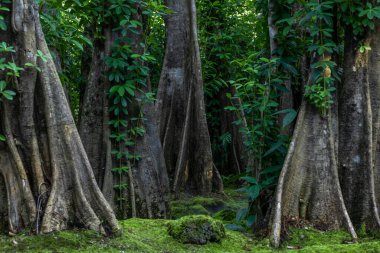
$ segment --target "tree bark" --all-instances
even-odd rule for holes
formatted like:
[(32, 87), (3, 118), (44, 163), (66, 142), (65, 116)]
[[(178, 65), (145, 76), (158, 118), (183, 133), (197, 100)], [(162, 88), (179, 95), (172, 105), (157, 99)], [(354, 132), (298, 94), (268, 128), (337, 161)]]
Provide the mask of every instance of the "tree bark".
[[(104, 29), (106, 41), (97, 41), (93, 54), (91, 68), (82, 105), (82, 110), (79, 127), (81, 136), (91, 161), (97, 181), (108, 201), (119, 214), (121, 218), (131, 217), (158, 218), (168, 218), (168, 200), (169, 186), (167, 173), (154, 112), (154, 104), (145, 102), (145, 93), (150, 92), (150, 85), (138, 88), (142, 90), (136, 96), (128, 109), (131, 113), (127, 119), (138, 117), (139, 113), (143, 111), (145, 133), (143, 137), (138, 137), (135, 141), (135, 145), (129, 149), (130, 153), (142, 157), (138, 161), (128, 162), (131, 171), (124, 175), (114, 175), (111, 171), (115, 162), (111, 155), (112, 147), (110, 136), (111, 130), (108, 123), (110, 118), (107, 92), (111, 86), (104, 74), (108, 71), (103, 58), (111, 55), (114, 42), (121, 35), (113, 33), (111, 27)], [(143, 31), (141, 27), (138, 34), (131, 33), (128, 35), (132, 42), (133, 54), (143, 54), (143, 49), (139, 44), (143, 42)], [(120, 193), (126, 200), (121, 207), (118, 203), (113, 186), (121, 183), (120, 179), (124, 183), (128, 183), (129, 189)], [(133, 18), (142, 24), (142, 16), (138, 13)]]
[(375, 201), (379, 209), (380, 203), (380, 140), (379, 136), (380, 132), (380, 81), (379, 77), (380, 71), (380, 40), (379, 36), (380, 32), (380, 24), (379, 20), (375, 20), (375, 30), (371, 32), (370, 44), (371, 50), (369, 53), (369, 64), (368, 62), (369, 70), (368, 74), (369, 76), (369, 82), (370, 98), (372, 109), (372, 120), (373, 142), (373, 155), (374, 167), (373, 169)]
[(378, 74), (380, 70), (380, 63), (379, 59), (380, 45), (378, 37), (380, 30), (380, 26), (377, 26), (376, 31), (369, 33), (362, 41), (366, 44), (371, 46), (372, 50), (361, 53), (358, 51), (360, 41), (353, 36), (352, 29), (346, 29), (345, 46), (344, 78), (340, 95), (339, 126), (339, 165), (343, 194), (351, 218), (354, 224), (358, 226), (365, 224), (367, 228), (380, 228), (380, 221), (378, 209), (378, 203), (375, 188), (375, 179), (379, 173), (378, 160), (377, 154), (379, 149), (378, 141), (379, 127), (380, 122), (379, 113), (379, 101), (380, 83), (378, 80)]
[[(20, 77), (13, 80), (18, 95), (13, 102), (2, 101), (1, 106), (1, 131), (6, 135), (6, 145), (0, 145), (0, 174), (5, 184), (7, 199), (7, 214), (0, 214), (8, 217), (7, 229), (12, 233), (16, 233), (22, 229), (33, 228), (38, 232), (46, 233), (69, 228), (74, 225), (89, 228), (104, 233), (110, 234), (119, 232), (119, 227), (114, 214), (97, 185), (88, 159), (77, 130), (52, 58), (46, 43), (39, 19), (37, 4), (31, 0), (14, 0), (11, 9), (11, 15), (6, 14), (6, 18), (11, 21), (12, 31), (0, 32), (0, 39), (10, 44), (15, 48), (16, 52), (12, 57), (17, 65), (25, 68)], [(26, 63), (35, 64), (42, 71), (38, 71), (33, 67), (24, 67)], [(45, 59), (37, 56), (37, 50), (42, 52)]]
[(346, 209), (341, 190), (338, 175), (335, 145), (332, 113), (330, 111), (327, 118), (322, 118), (317, 109), (303, 102), (301, 107), (292, 141), (280, 177), (276, 193), (272, 221), (272, 242), (275, 247), (279, 247), (281, 236), (280, 232), (282, 224), (292, 219), (302, 219), (307, 220), (318, 226), (322, 226), (327, 229), (336, 229), (344, 227), (348, 227), (354, 239), (357, 237)]
[(214, 177), (218, 174), (213, 166), (211, 147), (205, 110), (199, 46), (198, 41), (195, 0), (179, 1), (167, 0), (166, 4), (174, 13), (169, 15), (166, 19), (167, 35), (166, 53), (157, 96), (157, 111), (158, 115), (161, 141), (163, 146), (166, 164), (172, 185), (172, 190), (177, 193), (183, 190), (195, 193), (206, 194), (212, 192), (214, 179), (214, 189), (222, 191), (222, 182), (219, 177)]
[[(281, 224), (290, 216), (308, 220), (315, 224), (322, 222), (335, 229), (344, 227), (348, 229), (354, 240), (358, 239), (354, 228), (360, 228), (364, 225), (368, 229), (379, 229), (380, 223), (378, 207), (379, 203), (379, 140), (380, 112), (379, 107), (380, 83), (378, 77), (380, 66), (380, 40), (378, 36), (380, 29), (379, 21), (375, 21), (375, 31), (368, 31), (362, 36), (354, 36), (352, 27), (346, 27), (345, 39), (344, 70), (343, 82), (338, 93), (339, 104), (335, 102), (326, 119), (320, 117), (316, 111), (309, 105), (303, 104), (298, 120), (293, 138), (280, 178), (277, 190), (272, 225), (272, 243), (278, 248), (280, 241)], [(370, 46), (372, 50), (359, 51), (361, 44)], [(335, 114), (337, 105), (340, 109)], [(308, 185), (314, 185), (311, 189)], [(338, 114), (338, 125), (336, 120)]]
[[(276, 13), (276, 0), (268, 0), (268, 18), (269, 42), (270, 46), (271, 58), (275, 58), (278, 57), (278, 41), (277, 43), (278, 30), (275, 19)], [(279, 102), (279, 111), (281, 111), (294, 108), (294, 100), (292, 86), (292, 81), (290, 77), (289, 79), (284, 81), (284, 85), (287, 91), (280, 91)], [(280, 129), (280, 134), (290, 136), (292, 135), (294, 124), (290, 124), (289, 126), (283, 127), (283, 122), (286, 114), (280, 114), (278, 118), (278, 124)]]

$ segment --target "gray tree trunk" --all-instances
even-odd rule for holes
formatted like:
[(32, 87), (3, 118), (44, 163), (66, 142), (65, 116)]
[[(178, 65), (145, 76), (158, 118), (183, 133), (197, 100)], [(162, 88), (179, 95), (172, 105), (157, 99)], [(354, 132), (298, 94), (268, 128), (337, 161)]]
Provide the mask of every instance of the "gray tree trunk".
[(195, 1), (191, 0), (181, 1), (167, 0), (166, 4), (174, 13), (169, 15), (166, 19), (167, 35), (166, 53), (157, 96), (157, 110), (159, 122), (160, 136), (163, 147), (166, 164), (170, 176), (173, 191), (177, 193), (183, 190), (195, 193), (209, 193), (213, 190), (223, 191), (222, 182), (218, 172), (213, 166), (211, 146), (206, 117), (201, 69), (200, 55), (198, 42)]
[[(378, 78), (380, 69), (380, 40), (378, 36), (380, 32), (380, 23), (376, 21), (375, 31), (368, 32), (359, 40), (352, 32), (353, 28), (347, 27), (345, 37), (344, 70), (343, 82), (338, 93), (339, 109), (337, 114), (333, 108), (326, 119), (320, 117), (317, 112), (304, 102), (300, 113), (291, 145), (280, 178), (277, 190), (272, 225), (272, 242), (277, 248), (280, 242), (281, 226), (289, 217), (305, 219), (317, 224), (322, 222), (333, 228), (347, 228), (355, 241), (357, 237), (354, 227), (359, 228), (363, 225), (369, 229), (380, 228), (379, 207), (379, 183), (380, 177), (379, 152), (380, 102), (380, 83)], [(371, 50), (360, 53), (359, 49), (361, 44), (370, 46)], [(335, 117), (338, 116), (338, 125)], [(336, 101), (334, 108), (338, 106)]]
[[(7, 205), (7, 212), (0, 215), (8, 217), (7, 228), (12, 234), (30, 227), (45, 233), (69, 228), (73, 225), (86, 227), (104, 233), (115, 233), (120, 230), (114, 214), (101, 192), (96, 183), (92, 169), (77, 130), (51, 55), (45, 41), (38, 14), (38, 7), (33, 0), (14, 0), (11, 9), (11, 15), (5, 15), (10, 22), (9, 31), (0, 33), (0, 40), (12, 45), (16, 51), (12, 58), (18, 66), (24, 67), (26, 63), (32, 63), (39, 67), (40, 73), (33, 67), (26, 67), (19, 78), (14, 79), (14, 87), (18, 94), (13, 102), (2, 101), (0, 110), (1, 114), (1, 131), (6, 137), (6, 143), (0, 145), (0, 182), (5, 183), (5, 190), (1, 185), (1, 199), (0, 210), (4, 212), (4, 206)], [(37, 56), (37, 49), (45, 55), (46, 61)]]
[(279, 247), (281, 236), (281, 227), (289, 221), (303, 219), (312, 222), (314, 225), (323, 227), (327, 229), (336, 229), (348, 227), (353, 237), (357, 237), (346, 209), (342, 194), (338, 176), (338, 168), (336, 156), (335, 134), (333, 114), (330, 111), (326, 118), (321, 117), (318, 110), (304, 101), (301, 107), (292, 141), (281, 173), (275, 197), (275, 202), (273, 207), (272, 226), (272, 242), (275, 247)]
[(380, 221), (378, 209), (378, 197), (375, 190), (375, 178), (378, 178), (380, 168), (378, 162), (379, 145), (378, 140), (380, 120), (379, 100), (380, 90), (380, 83), (378, 79), (380, 68), (380, 58), (379, 60), (380, 47), (379, 38), (380, 26), (377, 25), (376, 31), (369, 33), (363, 41), (366, 44), (371, 46), (372, 50), (361, 53), (358, 51), (360, 41), (356, 40), (352, 33), (352, 29), (346, 29), (346, 34), (344, 72), (343, 84), (341, 90), (339, 105), (339, 167), (343, 193), (346, 204), (351, 218), (354, 224), (358, 226), (365, 224), (367, 228), (380, 228)]
[[(107, 70), (104, 60), (104, 56), (110, 56), (115, 39), (121, 35), (111, 32), (111, 28), (105, 28), (105, 41), (100, 41), (95, 44), (90, 72), (82, 105), (79, 127), (81, 136), (91, 161), (97, 181), (107, 199), (121, 217), (167, 218), (168, 214), (168, 205), (169, 183), (161, 144), (159, 138), (153, 103), (144, 103), (145, 93), (150, 92), (150, 86), (138, 87), (143, 91), (137, 93), (136, 97), (128, 110), (130, 111), (129, 118), (138, 117), (139, 113), (143, 111), (145, 133), (143, 137), (138, 137), (135, 141), (135, 146), (128, 151), (141, 157), (139, 161), (130, 162), (130, 170), (128, 174), (122, 175), (114, 175), (111, 171), (116, 164), (111, 155), (112, 147), (110, 137), (111, 130), (109, 126), (108, 99), (107, 95), (110, 85), (104, 75)], [(141, 28), (138, 35), (130, 33), (129, 37), (133, 42), (134, 53), (143, 54), (143, 48), (139, 45), (143, 40), (142, 36), (143, 32)], [(122, 191), (122, 197), (126, 200), (120, 207), (113, 186), (122, 182), (129, 184), (128, 190)], [(134, 15), (134, 19), (142, 23), (142, 17), (139, 13)]]
[[(276, 0), (268, 0), (268, 21), (270, 49), (272, 58), (278, 57), (278, 42), (277, 44), (278, 29), (276, 25), (275, 15), (276, 15)], [(292, 86), (292, 81), (293, 80), (289, 79), (284, 81), (284, 85), (287, 91), (280, 91), (279, 104), (279, 111), (290, 109), (294, 109), (294, 100)], [(283, 122), (286, 114), (280, 114), (278, 118), (278, 125), (281, 130), (280, 132), (281, 134), (291, 136), (294, 128), (294, 124), (290, 124), (290, 125), (283, 128)]]

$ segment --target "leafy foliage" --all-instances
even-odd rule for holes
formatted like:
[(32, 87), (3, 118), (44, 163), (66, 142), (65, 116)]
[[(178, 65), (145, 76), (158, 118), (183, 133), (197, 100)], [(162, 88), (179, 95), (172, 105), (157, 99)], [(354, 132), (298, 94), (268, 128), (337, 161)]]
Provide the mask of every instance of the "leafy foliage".
[[(20, 72), (24, 69), (18, 66), (17, 66), (12, 57), (12, 53), (16, 53), (15, 52), (14, 48), (3, 41), (0, 42), (0, 75), (3, 79), (0, 78), (0, 103), (4, 99), (11, 101), (16, 96), (16, 92), (12, 90), (9, 86), (11, 86), (16, 79), (16, 78), (20, 76)], [(5, 5), (10, 3), (10, 1), (3, 1), (0, 5), (0, 29), (4, 31), (8, 30), (7, 29), (7, 24), (5, 23), (5, 19), (2, 13), (11, 11)], [(6, 137), (0, 133), (0, 142), (6, 141)]]
[[(259, 204), (259, 199), (265, 199), (273, 192), (285, 153), (288, 140), (288, 136), (279, 135), (280, 130), (277, 123), (278, 115), (278, 100), (280, 92), (287, 91), (282, 82), (288, 78), (285, 72), (274, 73), (274, 69), (285, 66), (293, 72), (297, 71), (282, 58), (269, 59), (267, 27), (266, 19), (262, 15), (258, 15), (264, 4), (254, 1), (201, 1), (199, 5), (200, 13), (200, 24), (201, 46), (206, 95), (208, 110), (208, 122), (213, 141), (213, 152), (218, 158), (216, 162), (217, 167), (226, 167), (228, 147), (234, 145), (231, 136), (232, 132), (219, 132), (220, 126), (220, 115), (226, 113), (233, 113), (237, 119), (233, 124), (239, 127), (242, 135), (246, 136), (244, 145), (248, 151), (248, 155), (255, 162), (243, 170), (240, 181), (244, 183), (244, 187), (239, 190), (246, 193), (251, 203)], [(257, 214), (252, 212), (249, 208), (243, 208), (237, 214), (237, 224), (246, 219), (246, 224), (249, 228), (256, 220)], [(288, 112), (285, 126), (290, 124), (296, 118), (297, 112), (293, 110)], [(225, 97), (228, 102), (227, 106), (222, 106), (220, 97)], [(220, 155), (224, 155), (222, 160)], [(277, 169), (273, 170), (274, 165)]]

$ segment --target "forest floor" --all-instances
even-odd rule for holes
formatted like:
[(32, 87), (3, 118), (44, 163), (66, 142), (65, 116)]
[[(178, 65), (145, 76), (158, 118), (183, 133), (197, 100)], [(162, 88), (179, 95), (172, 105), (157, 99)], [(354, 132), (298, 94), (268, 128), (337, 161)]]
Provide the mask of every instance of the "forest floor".
[[(124, 231), (122, 237), (112, 238), (105, 238), (96, 233), (89, 231), (79, 231), (61, 232), (49, 235), (32, 236), (22, 235), (14, 237), (0, 237), (0, 252), (58, 252), (125, 252), (170, 253), (195, 252), (199, 253), (246, 252), (264, 253), (275, 252), (269, 245), (269, 239), (263, 239), (257, 240), (240, 232), (232, 231), (227, 231), (227, 237), (219, 243), (210, 243), (202, 246), (200, 245), (182, 244), (173, 239), (167, 232), (167, 220), (155, 220), (132, 219), (120, 222)], [(290, 240), (285, 242), (283, 247), (279, 252), (297, 252), (308, 253), (319, 252), (323, 253), (332, 252), (336, 253), (345, 252), (380, 252), (380, 241), (373, 240), (368, 238), (356, 244), (344, 244), (344, 241), (349, 240), (349, 235), (344, 232), (323, 232), (311, 230), (295, 230), (291, 232), (292, 235)]]
[[(280, 251), (275, 251), (270, 247), (268, 239), (264, 238), (259, 239), (250, 234), (228, 230), (225, 238), (219, 243), (211, 243), (204, 245), (181, 244), (169, 235), (167, 225), (171, 220), (157, 220), (131, 219), (120, 222), (123, 232), (122, 236), (114, 238), (105, 238), (95, 232), (79, 230), (61, 232), (48, 235), (31, 236), (24, 234), (13, 237), (5, 236), (0, 236), (0, 252), (31, 252), (35, 253), (50, 252), (123, 252), (171, 253), (194, 252), (200, 253), (249, 252), (261, 253), (272, 252), (288, 252), (317, 253), (332, 252), (336, 253), (373, 252), (380, 252), (380, 240), (368, 235), (362, 235), (358, 244), (348, 244), (350, 237), (348, 233), (340, 231), (332, 232), (323, 232), (311, 228), (301, 229), (293, 229), (288, 232), (288, 237)], [(205, 214), (221, 220), (226, 224), (234, 220), (234, 213), (238, 207), (244, 207), (246, 202), (242, 195), (227, 192), (226, 196), (222, 198), (199, 197), (193, 198), (182, 196), (180, 201), (173, 201), (172, 206), (173, 214), (176, 218), (191, 214)]]

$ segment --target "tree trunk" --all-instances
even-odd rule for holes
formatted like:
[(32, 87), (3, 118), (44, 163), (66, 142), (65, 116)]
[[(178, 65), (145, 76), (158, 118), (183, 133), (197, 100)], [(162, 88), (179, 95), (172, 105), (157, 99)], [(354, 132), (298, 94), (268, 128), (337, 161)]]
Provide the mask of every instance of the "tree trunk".
[[(220, 172), (224, 175), (240, 174), (249, 171), (253, 171), (254, 163), (252, 156), (249, 151), (249, 149), (245, 143), (248, 139), (247, 135), (242, 130), (248, 129), (246, 117), (242, 109), (236, 112), (226, 111), (224, 108), (232, 105), (237, 108), (242, 108), (242, 103), (241, 99), (235, 97), (231, 99), (226, 96), (227, 93), (233, 94), (237, 91), (232, 87), (228, 87), (223, 89), (217, 94), (220, 105), (220, 123), (219, 134), (230, 133), (231, 135), (231, 142), (225, 151), (228, 157), (226, 165), (222, 167)], [(233, 124), (240, 119), (241, 123), (240, 125)], [(223, 154), (217, 153), (216, 157), (222, 156)]]
[[(128, 109), (130, 112), (129, 119), (136, 117), (143, 111), (145, 135), (136, 139), (134, 147), (130, 148), (129, 152), (142, 158), (134, 162), (128, 161), (130, 169), (128, 174), (118, 175), (112, 173), (111, 171), (116, 161), (111, 157), (112, 146), (110, 138), (111, 130), (108, 123), (110, 118), (107, 92), (110, 88), (110, 84), (103, 74), (108, 70), (103, 58), (111, 55), (112, 46), (119, 35), (112, 32), (110, 28), (105, 28), (105, 41), (98, 41), (95, 45), (90, 72), (82, 105), (82, 110), (79, 129), (86, 149), (90, 157), (98, 183), (107, 199), (113, 207), (120, 214), (121, 218), (129, 217), (164, 218), (168, 217), (168, 178), (161, 144), (159, 138), (154, 111), (154, 105), (150, 103), (144, 103), (145, 93), (150, 92), (150, 86), (138, 87), (143, 91), (138, 93)], [(142, 27), (137, 35), (132, 33), (128, 35), (132, 42), (134, 54), (143, 54), (143, 48), (139, 45), (142, 41)], [(121, 183), (127, 183), (129, 186), (127, 190), (121, 192), (122, 197), (127, 200), (120, 206), (118, 203), (113, 186)], [(142, 23), (142, 16), (138, 13), (132, 18)]]
[(380, 83), (378, 79), (380, 68), (379, 54), (380, 50), (379, 36), (380, 26), (377, 26), (377, 31), (369, 33), (365, 39), (363, 39), (364, 44), (371, 46), (372, 50), (361, 53), (359, 51), (359, 41), (353, 36), (352, 29), (346, 29), (346, 34), (344, 72), (344, 76), (342, 88), (340, 96), (339, 113), (339, 167), (343, 193), (347, 208), (354, 225), (358, 226), (365, 224), (367, 228), (380, 228), (380, 222), (377, 198), (375, 190), (375, 175), (379, 174), (379, 169), (377, 153), (379, 149), (378, 143), (379, 127), (380, 122), (379, 113), (379, 107)]
[[(304, 102), (300, 113), (291, 145), (280, 178), (276, 195), (276, 199), (272, 225), (272, 241), (275, 246), (279, 247), (280, 239), (281, 223), (289, 216), (306, 219), (316, 224), (323, 222), (331, 228), (347, 227), (355, 241), (357, 237), (354, 227), (359, 228), (364, 225), (368, 229), (378, 229), (380, 225), (379, 210), (379, 158), (378, 154), (380, 148), (378, 139), (380, 122), (379, 107), (380, 83), (378, 78), (380, 67), (380, 40), (378, 36), (380, 29), (379, 21), (375, 21), (375, 31), (369, 31), (362, 37), (353, 35), (352, 28), (346, 26), (343, 83), (339, 92), (339, 111), (335, 114), (336, 108), (331, 109), (327, 119), (323, 119)], [(370, 46), (372, 50), (358, 51), (361, 44)], [(302, 181), (315, 186), (311, 188), (305, 187)], [(339, 136), (337, 144), (334, 136)], [(338, 115), (338, 124), (334, 118)], [(306, 194), (299, 194), (306, 190)], [(334, 107), (338, 106), (336, 102)]]
[[(275, 58), (278, 57), (278, 44), (277, 39), (278, 33), (278, 29), (276, 25), (275, 15), (276, 15), (276, 0), (268, 0), (268, 18), (269, 38), (270, 46), (271, 58)], [(294, 100), (292, 86), (292, 81), (290, 77), (289, 79), (284, 81), (284, 85), (287, 91), (280, 91), (279, 102), (279, 111), (281, 111), (294, 108)], [(292, 135), (294, 125), (290, 124), (289, 126), (283, 127), (283, 122), (286, 114), (280, 114), (278, 118), (278, 123), (280, 130), (280, 134), (290, 136)]]
[[(17, 65), (25, 68), (20, 77), (13, 80), (18, 95), (13, 102), (1, 102), (1, 131), (6, 135), (6, 145), (0, 145), (0, 171), (5, 184), (7, 197), (7, 214), (0, 214), (8, 217), (8, 230), (13, 233), (32, 227), (38, 232), (46, 233), (69, 228), (74, 225), (89, 228), (104, 233), (115, 233), (120, 230), (114, 214), (97, 185), (88, 159), (77, 130), (51, 55), (47, 46), (41, 26), (38, 13), (38, 7), (33, 0), (15, 0), (11, 9), (11, 15), (7, 15), (7, 19), (12, 21), (12, 31), (0, 32), (0, 39), (10, 44), (15, 48), (16, 52), (12, 57)], [(42, 71), (38, 71), (33, 67), (26, 67), (25, 63), (35, 64)], [(37, 57), (37, 50), (43, 53), (44, 57)]]
[(110, 54), (111, 46), (111, 41), (109, 29), (105, 28), (105, 34), (106, 42), (100, 41), (95, 41), (89, 73), (81, 105), (81, 111), (78, 126), (79, 132), (94, 172), (95, 177), (107, 200), (113, 205), (112, 201), (113, 197), (113, 183), (109, 186), (105, 185), (105, 178), (108, 171), (112, 170), (112, 164), (108, 162), (111, 158), (111, 141), (109, 138), (110, 132), (109, 128), (108, 103), (107, 91), (109, 90), (109, 84), (104, 75), (106, 68), (103, 59)]
[(322, 226), (327, 229), (336, 229), (344, 227), (348, 227), (353, 237), (357, 238), (354, 231), (343, 200), (338, 174), (335, 145), (332, 113), (330, 111), (327, 118), (322, 118), (317, 109), (303, 102), (301, 107), (292, 141), (280, 177), (276, 194), (276, 198), (273, 212), (272, 229), (272, 243), (278, 248), (280, 241), (280, 233), (282, 224), (292, 219), (302, 219), (307, 220), (318, 226)]
[(214, 179), (214, 190), (222, 192), (222, 182), (220, 177), (215, 177), (219, 174), (213, 166), (211, 147), (206, 117), (201, 69), (200, 56), (198, 41), (195, 0), (179, 1), (167, 0), (166, 5), (175, 13), (168, 16), (166, 20), (167, 36), (166, 53), (158, 91), (157, 104), (157, 110), (159, 118), (160, 136), (163, 145), (166, 164), (172, 183), (172, 190), (177, 193), (183, 190), (195, 193), (206, 194), (212, 192)]
[(375, 24), (375, 30), (370, 33), (370, 44), (371, 50), (369, 53), (369, 64), (368, 62), (369, 70), (368, 74), (369, 76), (369, 82), (370, 98), (372, 109), (372, 125), (373, 139), (372, 143), (373, 147), (373, 162), (374, 160), (373, 169), (375, 201), (379, 209), (380, 203), (380, 140), (379, 136), (380, 132), (380, 81), (379, 77), (380, 73), (380, 36), (379, 38), (380, 30), (380, 21), (376, 19)]

